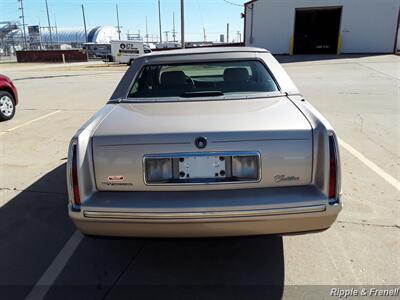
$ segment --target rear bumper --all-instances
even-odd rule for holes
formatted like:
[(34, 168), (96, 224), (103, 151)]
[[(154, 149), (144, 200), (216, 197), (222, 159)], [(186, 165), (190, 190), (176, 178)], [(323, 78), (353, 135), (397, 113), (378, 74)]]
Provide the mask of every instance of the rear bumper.
[(69, 209), (70, 215), (79, 230), (85, 234), (113, 236), (177, 237), (231, 236), (307, 232), (322, 230), (329, 228), (335, 220), (341, 209), (341, 203), (329, 204), (322, 194), (312, 187), (276, 189), (255, 189), (251, 190), (199, 192), (147, 193), (98, 193), (92, 196), (79, 211)]

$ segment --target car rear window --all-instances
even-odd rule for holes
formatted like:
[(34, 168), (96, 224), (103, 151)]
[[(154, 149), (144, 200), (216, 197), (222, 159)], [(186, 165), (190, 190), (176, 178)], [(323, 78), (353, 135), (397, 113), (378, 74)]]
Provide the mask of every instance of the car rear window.
[(216, 62), (209, 62), (190, 64), (158, 65), (149, 65), (144, 67), (131, 89), (128, 98), (134, 98), (190, 97), (207, 96), (219, 96), (228, 94), (247, 94), (271, 92), (278, 91), (278, 87), (266, 67), (259, 61), (252, 61)]

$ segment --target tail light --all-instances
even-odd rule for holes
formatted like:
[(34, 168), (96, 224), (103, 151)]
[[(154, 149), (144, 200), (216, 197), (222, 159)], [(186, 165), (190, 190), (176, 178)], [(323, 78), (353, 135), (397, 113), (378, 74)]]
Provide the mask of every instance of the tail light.
[(72, 144), (72, 151), (71, 172), (71, 182), (72, 186), (73, 198), (72, 200), (74, 205), (79, 205), (81, 204), (79, 190), (78, 175), (77, 154), (77, 142), (75, 139)]
[(329, 178), (329, 198), (336, 198), (337, 196), (337, 158), (336, 141), (333, 133), (329, 133), (329, 155), (330, 159)]
[(242, 180), (253, 179), (257, 179), (259, 175), (258, 172), (258, 164), (259, 164), (257, 156), (253, 155), (254, 156), (233, 156), (232, 159), (232, 176)]
[(146, 181), (150, 183), (160, 183), (167, 182), (173, 179), (173, 166), (172, 159), (168, 158), (161, 158), (159, 159), (147, 159), (146, 162)]

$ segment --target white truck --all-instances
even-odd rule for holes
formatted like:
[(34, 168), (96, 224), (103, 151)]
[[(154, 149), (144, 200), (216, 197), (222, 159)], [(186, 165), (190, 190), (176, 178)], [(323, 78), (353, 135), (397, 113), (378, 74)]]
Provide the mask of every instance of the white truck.
[(151, 52), (150, 48), (144, 47), (143, 42), (136, 41), (122, 40), (110, 40), (111, 48), (111, 55), (109, 60), (115, 62), (119, 63), (123, 63), (131, 65), (134, 60), (141, 55)]

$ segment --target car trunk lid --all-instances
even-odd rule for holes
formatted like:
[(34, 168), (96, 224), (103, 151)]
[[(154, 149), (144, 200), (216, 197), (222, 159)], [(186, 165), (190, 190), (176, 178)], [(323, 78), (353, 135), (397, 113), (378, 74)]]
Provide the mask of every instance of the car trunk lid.
[[(221, 101), (193, 101), (150, 103), (121, 103), (104, 119), (95, 131), (93, 138), (94, 163), (97, 188), (103, 190), (125, 191), (130, 190), (163, 190), (226, 189), (309, 184), (311, 179), (312, 165), (312, 132), (310, 124), (300, 111), (285, 97)], [(145, 155), (154, 154), (196, 153), (200, 151), (213, 153), (247, 151), (258, 152), (261, 157), (261, 178), (259, 182), (253, 183), (190, 185), (145, 185), (143, 159)], [(199, 136), (206, 137), (208, 142), (207, 147), (200, 150), (195, 146), (194, 141)], [(120, 178), (118, 182), (109, 179)]]

